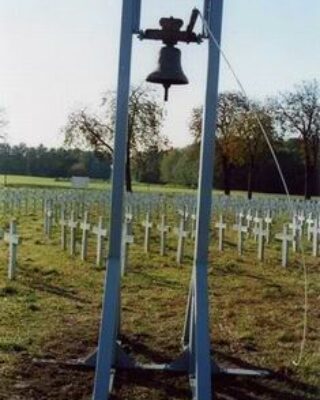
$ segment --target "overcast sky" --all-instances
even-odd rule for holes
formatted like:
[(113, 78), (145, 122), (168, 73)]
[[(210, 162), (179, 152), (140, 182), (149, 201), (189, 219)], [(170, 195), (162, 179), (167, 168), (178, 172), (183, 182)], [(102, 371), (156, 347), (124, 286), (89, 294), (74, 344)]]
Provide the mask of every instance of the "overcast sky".
[[(98, 106), (102, 93), (116, 87), (121, 0), (0, 0), (0, 107), (4, 107), (9, 121), (8, 134), (10, 144), (24, 142), (30, 145), (44, 144), (48, 146), (58, 146), (64, 141), (60, 131), (69, 112), (85, 105), (93, 109)], [(261, 98), (288, 89), (300, 81), (320, 77), (320, 0), (225, 0), (222, 45), (250, 96)], [(181, 45), (183, 67), (191, 85), (172, 88), (166, 108), (168, 114), (164, 129), (174, 145), (181, 146), (189, 142), (188, 123), (192, 107), (202, 103), (204, 79), (206, 68), (206, 44), (199, 45)], [(156, 27), (161, 16), (180, 17), (187, 21), (194, 6), (202, 8), (202, 0), (142, 0), (142, 29)], [(160, 44), (155, 42), (135, 40), (133, 54), (132, 83), (140, 84), (155, 67)], [(237, 88), (233, 79), (222, 62), (220, 85), (220, 90)], [(162, 89), (158, 92), (162, 100)]]

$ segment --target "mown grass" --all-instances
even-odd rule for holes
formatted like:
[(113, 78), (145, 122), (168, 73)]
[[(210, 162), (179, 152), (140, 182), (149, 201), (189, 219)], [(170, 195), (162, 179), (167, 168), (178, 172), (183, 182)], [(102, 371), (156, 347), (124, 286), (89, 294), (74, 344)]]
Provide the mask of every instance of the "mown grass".
[[(71, 188), (73, 184), (68, 180), (63, 180), (54, 178), (16, 175), (7, 175), (6, 179), (7, 183), (6, 186), (10, 187), (43, 188)], [(150, 184), (137, 182), (133, 182), (133, 191), (152, 193), (164, 193), (168, 194), (173, 193), (178, 193), (182, 194), (187, 193), (196, 193), (196, 189), (186, 187), (181, 185), (167, 184), (166, 185), (160, 184)], [(88, 189), (104, 190), (109, 189), (111, 185), (110, 181), (98, 180), (91, 179), (89, 184)], [(264, 197), (284, 197), (284, 195), (267, 193), (254, 193), (254, 196), (259, 198)], [(246, 198), (248, 194), (244, 191), (237, 190), (232, 192), (232, 196), (238, 196)], [(4, 186), (4, 175), (0, 175), (0, 188)], [(224, 192), (215, 189), (214, 192), (221, 195)], [(302, 196), (294, 195), (291, 198), (302, 198)]]
[[(319, 259), (306, 256), (309, 283), (308, 328), (307, 340), (301, 363), (297, 368), (292, 362), (298, 359), (303, 325), (304, 301), (304, 278), (299, 255), (290, 255), (290, 267), (281, 269), (279, 243), (274, 243), (266, 249), (266, 261), (260, 264), (256, 259), (256, 245), (252, 239), (246, 240), (243, 257), (237, 255), (235, 234), (229, 230), (224, 253), (217, 253), (217, 240), (211, 240), (209, 283), (212, 346), (216, 360), (222, 365), (259, 367), (268, 369), (273, 373), (270, 379), (237, 378), (217, 379), (214, 384), (217, 399), (283, 399), (288, 400), (319, 399)], [(59, 232), (57, 226), (51, 240), (44, 238), (41, 216), (31, 215), (18, 217), (18, 228), (21, 240), (17, 280), (9, 283), (6, 278), (7, 248), (0, 243), (0, 399), (91, 399), (93, 373), (50, 364), (40, 365), (31, 361), (35, 358), (66, 360), (85, 356), (96, 347), (100, 315), (104, 270), (94, 266), (95, 256), (94, 239), (90, 240), (89, 261), (81, 263), (79, 255), (73, 258), (59, 248)], [(168, 237), (168, 256), (160, 257), (158, 233), (153, 228), (150, 254), (143, 254), (143, 229), (137, 220), (134, 225), (135, 243), (130, 250), (128, 271), (122, 282), (122, 340), (128, 353), (143, 361), (167, 362), (180, 355), (181, 347), (180, 343), (192, 264), (192, 241), (188, 238), (183, 266), (178, 267), (175, 260), (176, 238), (172, 232)], [(186, 399), (190, 394), (187, 377), (159, 373), (118, 372), (115, 386), (114, 399)], [(175, 217), (171, 214), (170, 225), (175, 224)], [(310, 247), (306, 246), (306, 253), (310, 255)], [(2, 225), (8, 221), (3, 216)]]
[[(70, 180), (44, 177), (27, 176), (19, 175), (6, 175), (6, 186), (9, 187), (49, 188), (71, 188), (72, 184)], [(171, 185), (146, 184), (137, 182), (133, 182), (133, 187), (135, 191), (149, 192), (184, 193), (193, 193), (195, 189), (189, 189), (183, 186)], [(97, 179), (91, 179), (88, 188), (89, 189), (105, 190), (110, 188), (110, 181), (106, 181)], [(4, 186), (4, 175), (0, 175), (0, 188)]]

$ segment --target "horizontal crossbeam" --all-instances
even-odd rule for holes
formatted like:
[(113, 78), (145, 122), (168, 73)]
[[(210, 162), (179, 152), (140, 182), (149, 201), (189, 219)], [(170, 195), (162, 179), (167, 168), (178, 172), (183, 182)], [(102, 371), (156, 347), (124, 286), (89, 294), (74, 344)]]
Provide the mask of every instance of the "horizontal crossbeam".
[[(162, 41), (165, 43), (172, 40), (172, 34), (164, 31), (160, 29), (148, 29), (139, 33), (139, 38), (142, 40), (146, 39), (151, 40), (157, 40)], [(180, 31), (180, 32), (175, 33), (175, 42), (196, 43), (200, 44), (202, 41), (202, 36), (198, 35), (193, 32), (184, 31)]]

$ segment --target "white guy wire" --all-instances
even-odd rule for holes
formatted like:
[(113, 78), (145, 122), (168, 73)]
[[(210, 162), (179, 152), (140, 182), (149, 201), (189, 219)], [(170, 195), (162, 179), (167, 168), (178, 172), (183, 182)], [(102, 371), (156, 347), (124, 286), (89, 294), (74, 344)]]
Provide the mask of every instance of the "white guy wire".
[[(306, 342), (308, 318), (308, 273), (305, 261), (305, 255), (303, 243), (301, 241), (301, 246), (302, 254), (301, 254), (304, 276), (304, 306), (303, 325), (303, 329), (299, 355), (297, 361), (292, 361), (294, 365), (298, 366), (301, 362), (303, 355)], [(273, 147), (261, 121), (256, 111), (252, 109), (255, 118), (262, 132), (270, 151), (277, 168), (286, 196), (289, 207), (294, 216), (294, 209), (289, 192), (286, 181), (277, 157)], [(204, 26), (210, 37), (219, 51), (228, 68), (233, 76), (243, 95), (249, 100), (249, 97), (235, 70), (232, 66), (227, 56), (217, 41), (212, 32), (207, 22), (198, 8), (197, 10), (202, 21)], [(249, 106), (250, 108), (250, 101)]]

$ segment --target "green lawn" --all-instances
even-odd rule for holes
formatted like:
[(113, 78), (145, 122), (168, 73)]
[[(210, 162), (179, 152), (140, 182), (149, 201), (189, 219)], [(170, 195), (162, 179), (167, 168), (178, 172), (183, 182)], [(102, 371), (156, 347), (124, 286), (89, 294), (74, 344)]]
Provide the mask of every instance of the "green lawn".
[[(71, 188), (72, 186), (70, 181), (64, 180), (58, 180), (54, 178), (39, 177), (16, 175), (8, 175), (6, 179), (7, 179), (7, 187), (37, 187), (60, 188)], [(109, 186), (109, 183), (105, 181), (94, 181), (90, 183), (90, 189), (104, 189)], [(4, 185), (4, 176), (0, 174), (0, 185)]]
[[(6, 179), (7, 179), (7, 187), (39, 187), (46, 188), (71, 188), (72, 186), (71, 182), (67, 180), (58, 180), (54, 178), (38, 177), (31, 176), (13, 175), (8, 175)], [(178, 192), (182, 193), (187, 192), (194, 192), (194, 190), (176, 186), (151, 184), (143, 184), (135, 182), (134, 181), (133, 186), (134, 190), (140, 191), (153, 192)], [(103, 190), (110, 187), (110, 181), (96, 180), (91, 180), (89, 185), (89, 189), (94, 189)], [(4, 176), (0, 174), (0, 188), (4, 186)]]
[[(7, 186), (12, 187), (58, 188), (71, 188), (72, 186), (70, 181), (66, 180), (59, 180), (52, 178), (28, 176), (16, 175), (7, 175)], [(192, 193), (196, 194), (196, 189), (187, 188), (182, 186), (174, 185), (149, 184), (143, 183), (133, 182), (133, 191), (164, 193)], [(96, 180), (90, 180), (89, 189), (103, 190), (110, 189), (110, 181)], [(254, 197), (281, 197), (285, 195), (260, 193), (253, 193)], [(232, 191), (232, 196), (237, 196), (246, 197), (247, 193), (244, 191)], [(4, 185), (4, 176), (0, 174), (0, 190)], [(220, 190), (214, 190), (215, 193), (222, 194), (224, 193)], [(292, 198), (302, 198), (302, 196), (293, 195)]]
[[(309, 304), (307, 341), (301, 364), (297, 368), (292, 362), (298, 358), (303, 325), (304, 283), (300, 255), (291, 256), (289, 269), (280, 268), (280, 244), (275, 243), (267, 249), (265, 264), (256, 261), (256, 245), (252, 239), (246, 241), (244, 255), (240, 257), (236, 255), (235, 236), (231, 231), (226, 238), (226, 249), (222, 255), (217, 252), (217, 240), (211, 241), (209, 284), (212, 347), (217, 360), (223, 365), (258, 367), (269, 369), (273, 373), (269, 379), (246, 378), (220, 379), (215, 381), (216, 399), (251, 400), (319, 400), (319, 320), (319, 258), (306, 257), (309, 274)], [(71, 257), (59, 248), (59, 231), (57, 226), (51, 240), (43, 237), (42, 218), (38, 215), (18, 216), (18, 228), (22, 241), (19, 251), (19, 272), (15, 283), (6, 280), (7, 247), (0, 241), (0, 399), (40, 400), (90, 400), (92, 390), (93, 372), (70, 369), (58, 364), (39, 365), (33, 362), (34, 358), (65, 360), (85, 356), (96, 346), (99, 323), (104, 269), (94, 267), (95, 247), (91, 238), (88, 262), (81, 262), (79, 256)], [(135, 242), (130, 251), (128, 273), (122, 282), (122, 339), (127, 351), (142, 361), (167, 362), (180, 354), (180, 342), (192, 263), (192, 242), (188, 239), (184, 264), (179, 268), (175, 261), (176, 238), (171, 232), (168, 244), (168, 256), (159, 257), (159, 239), (155, 229), (152, 235), (151, 251), (146, 256), (143, 252), (143, 229), (137, 222), (134, 226)], [(190, 394), (186, 377), (157, 373), (119, 372), (116, 377), (114, 399), (186, 400)], [(3, 216), (1, 226), (8, 222), (7, 216)], [(173, 224), (173, 214), (169, 223)]]

